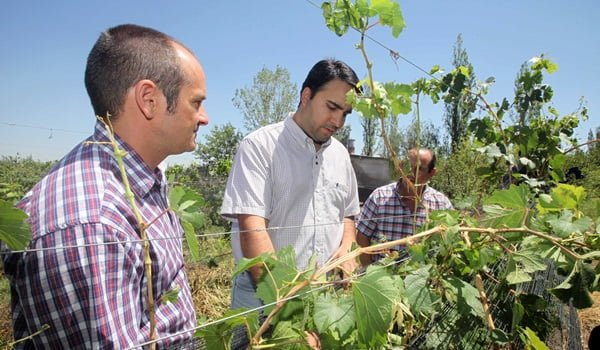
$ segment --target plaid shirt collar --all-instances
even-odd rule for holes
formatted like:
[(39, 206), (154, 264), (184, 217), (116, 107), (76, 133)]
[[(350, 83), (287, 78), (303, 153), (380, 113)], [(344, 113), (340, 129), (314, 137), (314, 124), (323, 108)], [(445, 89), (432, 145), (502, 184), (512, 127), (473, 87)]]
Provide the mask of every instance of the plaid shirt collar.
[[(145, 197), (153, 187), (163, 188), (165, 186), (164, 175), (160, 165), (153, 170), (149, 168), (136, 151), (131, 147), (116, 134), (114, 134), (118, 146), (127, 153), (123, 158), (124, 163), (130, 187), (134, 194), (140, 198)], [(94, 133), (92, 138), (94, 142), (110, 142), (107, 129), (101, 121), (96, 121)], [(101, 144), (100, 147), (105, 151), (114, 155), (112, 144)], [(114, 167), (119, 168), (114, 157)]]

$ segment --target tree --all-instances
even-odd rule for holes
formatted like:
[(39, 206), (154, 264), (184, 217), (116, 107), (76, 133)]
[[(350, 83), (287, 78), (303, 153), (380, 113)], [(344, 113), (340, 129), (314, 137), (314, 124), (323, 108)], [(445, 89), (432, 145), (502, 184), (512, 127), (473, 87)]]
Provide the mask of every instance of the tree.
[(200, 161), (201, 165), (206, 166), (210, 175), (215, 176), (226, 177), (230, 169), (237, 147), (244, 135), (234, 127), (230, 122), (221, 126), (214, 126), (206, 137), (206, 141), (200, 144), (195, 152), (196, 158)]
[(523, 64), (515, 80), (515, 98), (513, 102), (513, 106), (516, 122), (519, 126), (524, 126), (529, 124), (531, 120), (541, 116), (544, 104), (550, 102), (553, 96), (553, 90), (551, 86), (543, 83), (543, 77), (542, 70), (537, 66), (546, 65), (543, 68), (552, 73), (557, 70), (556, 64), (552, 63), (542, 55), (539, 57), (535, 57)]
[(294, 111), (298, 95), (298, 86), (290, 81), (290, 75), (287, 69), (277, 65), (276, 70), (272, 71), (265, 67), (260, 70), (254, 78), (252, 86), (236, 89), (234, 98), (232, 99), (234, 106), (240, 110), (244, 116), (244, 126), (248, 132), (255, 130), (262, 126), (274, 123), (283, 120), (289, 112)]
[(361, 125), (363, 129), (363, 144), (362, 155), (367, 156), (374, 156), (376, 149), (376, 139), (377, 141), (376, 134), (378, 129), (377, 124), (377, 120), (374, 118), (370, 118), (361, 116)]
[(456, 151), (462, 140), (467, 134), (468, 124), (472, 113), (475, 111), (477, 99), (473, 92), (476, 85), (476, 80), (473, 68), (469, 61), (467, 52), (463, 45), (462, 35), (458, 34), (454, 48), (453, 59), (453, 66), (457, 69), (464, 66), (466, 74), (460, 74), (464, 76), (464, 88), (451, 98), (450, 101), (445, 102), (445, 123), (451, 142), (452, 152)]
[[(398, 115), (392, 115), (385, 119), (385, 126), (388, 137), (392, 147), (396, 154), (400, 154), (404, 136), (402, 132), (398, 129)], [(390, 152), (385, 145), (381, 138), (378, 143), (377, 149), (377, 153), (382, 155), (382, 157), (386, 158), (390, 158), (391, 156)]]
[(351, 126), (349, 125), (345, 125), (337, 131), (334, 135), (335, 138), (339, 141), (345, 146), (348, 147), (348, 141), (350, 140), (351, 132)]
[(404, 132), (400, 132), (401, 141), (398, 148), (400, 156), (407, 154), (410, 149), (415, 147), (432, 149), (437, 153), (446, 153), (442, 143), (438, 129), (430, 122), (418, 122), (416, 119), (411, 124)]
[(52, 167), (56, 163), (53, 161), (48, 161), (44, 162), (35, 160), (30, 156), (24, 158), (17, 154), (16, 156), (3, 156), (0, 160), (0, 198), (9, 201), (15, 201), (21, 199), (25, 193), (31, 189)]

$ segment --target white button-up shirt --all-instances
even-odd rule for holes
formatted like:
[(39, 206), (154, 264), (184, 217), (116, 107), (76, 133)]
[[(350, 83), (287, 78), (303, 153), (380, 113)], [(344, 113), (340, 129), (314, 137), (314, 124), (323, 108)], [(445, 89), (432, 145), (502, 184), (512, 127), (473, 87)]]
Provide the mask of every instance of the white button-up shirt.
[[(359, 205), (356, 179), (347, 149), (337, 140), (332, 138), (316, 150), (312, 139), (307, 136), (290, 116), (283, 121), (261, 128), (250, 134), (240, 143), (228, 180), (221, 211), (222, 216), (233, 221), (232, 231), (239, 231), (236, 218), (237, 214), (247, 214), (260, 216), (268, 219), (268, 231), (275, 250), (291, 245), (296, 253), (296, 262), (299, 268), (304, 268), (313, 254), (317, 256), (317, 263), (321, 266), (326, 262), (340, 245), (343, 234), (343, 218), (359, 214)], [(243, 256), (240, 244), (239, 232), (234, 232), (231, 238), (234, 256), (236, 263)]]

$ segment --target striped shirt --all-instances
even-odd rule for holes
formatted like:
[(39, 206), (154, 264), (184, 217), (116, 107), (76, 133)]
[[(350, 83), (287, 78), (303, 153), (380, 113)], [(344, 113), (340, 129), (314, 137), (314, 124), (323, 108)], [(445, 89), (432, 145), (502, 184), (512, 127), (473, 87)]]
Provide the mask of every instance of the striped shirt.
[[(376, 244), (401, 239), (414, 234), (414, 228), (419, 227), (427, 220), (429, 211), (437, 210), (453, 209), (452, 205), (448, 198), (440, 192), (428, 186), (423, 190), (422, 199), (414, 213), (402, 203), (398, 188), (399, 182), (395, 182), (378, 188), (374, 190), (364, 203), (357, 225), (358, 232), (369, 238), (372, 244)], [(397, 246), (392, 249), (400, 251), (403, 246)], [(385, 256), (381, 254), (375, 257), (377, 260)]]
[[(150, 325), (146, 299), (147, 287), (142, 245), (139, 232), (133, 212), (125, 197), (120, 173), (110, 145), (82, 142), (67, 155), (28, 193), (18, 206), (28, 214), (32, 233), (29, 251), (8, 255), (5, 260), (5, 270), (11, 282), (14, 337), (20, 339), (40, 330), (45, 324), (50, 327), (27, 342), (18, 344), (18, 348), (93, 349), (120, 349), (134, 346), (149, 340)], [(196, 322), (193, 304), (184, 266), (181, 239), (183, 231), (177, 217), (168, 211), (165, 179), (161, 169), (151, 170), (129, 146), (118, 140), (120, 147), (129, 153), (123, 158), (131, 188), (144, 222), (149, 223), (156, 218), (146, 232), (151, 241), (152, 279), (158, 337), (193, 328)], [(159, 349), (191, 339), (191, 332), (184, 332), (158, 343)], [(105, 128), (97, 122), (94, 135), (86, 141), (97, 142), (108, 141)], [(180, 288), (177, 301), (163, 305), (159, 300), (164, 293), (175, 288)]]
[[(267, 231), (276, 250), (292, 245), (296, 253), (296, 262), (299, 268), (304, 268), (312, 255), (316, 255), (318, 264), (323, 265), (341, 244), (343, 232), (343, 218), (357, 215), (359, 211), (357, 183), (348, 152), (338, 140), (331, 138), (316, 152), (314, 143), (295, 122), (290, 114), (284, 121), (264, 127), (248, 135), (241, 143), (236, 154), (225, 192), (221, 213), (224, 217), (234, 220), (233, 231), (238, 231), (235, 215), (242, 214), (258, 215), (270, 221), (267, 226), (274, 229)], [(234, 233), (231, 238), (235, 260), (242, 258), (239, 233)]]

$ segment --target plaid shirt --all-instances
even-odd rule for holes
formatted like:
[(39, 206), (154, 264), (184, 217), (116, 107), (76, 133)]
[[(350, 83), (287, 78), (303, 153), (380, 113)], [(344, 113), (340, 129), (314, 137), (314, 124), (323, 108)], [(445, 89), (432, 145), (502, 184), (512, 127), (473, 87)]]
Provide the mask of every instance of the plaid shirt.
[[(357, 226), (358, 232), (369, 238), (372, 244), (381, 243), (401, 239), (414, 234), (414, 228), (420, 226), (426, 221), (429, 212), (435, 210), (453, 209), (452, 205), (448, 198), (443, 194), (428, 186), (425, 189), (422, 196), (422, 200), (419, 204), (415, 213), (414, 213), (402, 203), (398, 187), (400, 182), (396, 182), (375, 189), (367, 199), (362, 207)], [(392, 249), (400, 251), (403, 246), (397, 246)], [(377, 260), (385, 256), (381, 254), (375, 257)]]
[[(110, 145), (84, 142), (76, 147), (51, 170), (25, 197), (17, 206), (29, 214), (32, 238), (27, 252), (8, 255), (5, 259), (5, 271), (11, 283), (14, 338), (20, 339), (40, 330), (45, 324), (50, 327), (26, 342), (19, 343), (18, 348), (87, 349), (118, 349), (131, 347), (149, 340), (150, 325), (146, 299), (147, 289), (142, 242), (132, 242), (140, 239), (135, 217), (125, 197), (120, 173)], [(184, 266), (181, 241), (183, 230), (177, 218), (170, 212), (164, 212), (168, 207), (164, 175), (160, 169), (151, 170), (131, 148), (119, 140), (121, 148), (128, 152), (124, 159), (131, 188), (144, 221), (148, 223), (156, 219), (146, 231), (151, 240), (152, 277), (158, 338), (193, 328), (196, 323), (194, 308)], [(158, 347), (166, 347), (189, 340), (192, 335), (190, 331), (158, 342)], [(159, 300), (164, 293), (175, 288), (181, 288), (176, 303), (163, 304)], [(108, 141), (105, 128), (97, 122), (94, 135), (86, 141), (99, 142)]]

